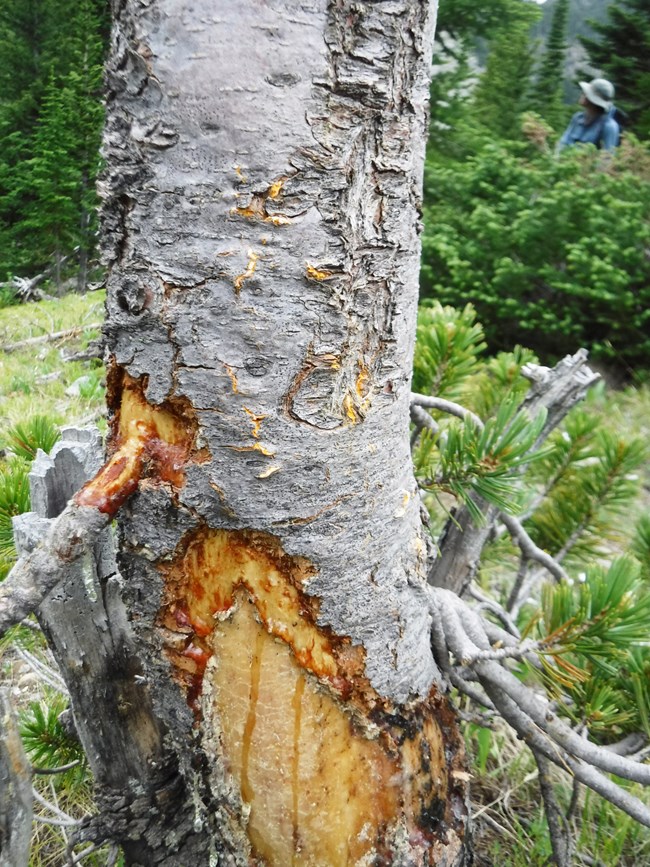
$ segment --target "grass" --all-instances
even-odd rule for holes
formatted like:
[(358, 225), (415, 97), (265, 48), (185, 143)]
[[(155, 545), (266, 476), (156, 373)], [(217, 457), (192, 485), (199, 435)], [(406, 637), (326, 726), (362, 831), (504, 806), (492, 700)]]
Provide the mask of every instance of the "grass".
[[(537, 769), (531, 753), (524, 748), (504, 723), (492, 731), (473, 724), (465, 724), (465, 734), (469, 753), (473, 760), (472, 801), (474, 820), (474, 842), (476, 853), (476, 867), (491, 867), (498, 864), (507, 867), (548, 867), (551, 848), (537, 782)], [(587, 863), (604, 865), (608, 867), (639, 867), (650, 864), (650, 831), (584, 787), (580, 787), (577, 816), (572, 822), (577, 854), (591, 860), (583, 861), (576, 857), (576, 864)], [(572, 792), (571, 778), (558, 769), (552, 768), (557, 798), (565, 811), (568, 807)], [(642, 786), (629, 785), (633, 794), (643, 797)]]
[[(103, 423), (101, 416), (103, 405), (103, 367), (98, 360), (64, 362), (61, 351), (71, 354), (85, 347), (89, 341), (99, 335), (97, 324), (102, 322), (104, 317), (104, 293), (96, 292), (84, 295), (71, 294), (55, 300), (0, 309), (0, 449), (8, 447), (6, 430), (37, 414), (48, 416), (56, 425)], [(39, 343), (8, 353), (2, 351), (3, 345), (78, 327), (82, 328), (81, 334), (53, 342)], [(80, 383), (78, 395), (65, 393), (70, 387), (83, 377), (89, 377)]]

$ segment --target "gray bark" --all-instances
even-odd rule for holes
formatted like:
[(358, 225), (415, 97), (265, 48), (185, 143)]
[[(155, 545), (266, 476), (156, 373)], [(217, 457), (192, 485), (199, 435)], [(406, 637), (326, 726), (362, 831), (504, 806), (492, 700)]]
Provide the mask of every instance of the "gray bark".
[(28, 863), (31, 833), (32, 815), (32, 787), (31, 768), (24, 752), (16, 720), (7, 691), (3, 689), (0, 692), (0, 867), (25, 867)]
[[(195, 808), (182, 810), (184, 785), (176, 762), (163, 747), (163, 730), (151, 707), (150, 685), (143, 676), (139, 650), (121, 597), (123, 581), (116, 566), (111, 530), (99, 532), (89, 554), (67, 568), (62, 578), (35, 612), (69, 690), (76, 729), (94, 776), (100, 814), (79, 837), (118, 839), (131, 863), (178, 864), (165, 851), (165, 843), (160, 837), (160, 813), (164, 812), (168, 836), (192, 838)], [(96, 430), (67, 429), (49, 457), (39, 451), (30, 474), (32, 512), (14, 518), (14, 534), (18, 553), (26, 557), (46, 535), (71, 496), (96, 472), (103, 459), (103, 448)], [(172, 816), (156, 806), (166, 800), (179, 799)], [(191, 839), (185, 843), (191, 853)]]
[[(113, 42), (107, 73), (103, 237), (108, 276), (109, 399), (113, 412), (111, 450), (138, 436), (147, 475), (119, 518), (119, 575), (102, 538), (92, 559), (70, 572), (38, 612), (71, 693), (77, 727), (97, 780), (101, 816), (85, 833), (120, 841), (130, 864), (331, 864), (458, 865), (464, 860), (466, 810), (462, 744), (430, 649), (430, 608), (425, 604), (426, 552), (409, 449), (409, 403), (419, 264), (419, 216), (434, 5), (418, 0), (355, 2), (185, 3), (181, 0), (116, 0)], [(325, 724), (341, 739), (344, 761), (359, 754), (358, 781), (337, 771), (337, 754), (320, 768), (313, 733)], [(192, 594), (196, 603), (230, 574), (237, 601), (208, 609), (208, 628), (183, 607)], [(240, 651), (251, 672), (250, 689), (236, 663), (228, 681), (227, 628), (233, 624), (258, 636)], [(307, 756), (333, 789), (332, 816), (313, 813)], [(340, 809), (370, 786), (369, 819), (348, 839)], [(231, 556), (193, 573), (205, 541), (226, 538)], [(64, 476), (76, 487), (87, 467), (76, 445), (63, 444)], [(240, 745), (229, 746), (228, 712), (243, 699), (248, 705)], [(296, 690), (278, 699), (273, 666), (262, 667), (263, 649)], [(274, 737), (288, 730), (287, 769), (276, 767)], [(40, 500), (48, 519), (62, 508), (48, 480)], [(289, 806), (273, 826), (275, 784)], [(40, 521), (22, 523), (25, 544), (40, 531)], [(249, 586), (243, 563), (261, 571), (260, 585)], [(103, 508), (97, 484), (83, 508)], [(335, 856), (313, 847), (321, 834)], [(252, 737), (265, 755), (249, 758)], [(42, 471), (49, 480), (59, 473), (55, 463)], [(388, 804), (376, 820), (374, 801)], [(276, 720), (261, 718), (272, 706)]]
[[(191, 467), (180, 502), (214, 527), (253, 528), (281, 536), (285, 550), (319, 564), (310, 590), (321, 599), (321, 621), (365, 647), (372, 686), (395, 701), (426, 695), (436, 677), (428, 640), (429, 622), (407, 580), (421, 572), (419, 503), (408, 446), (408, 404), (419, 264), (418, 226), (432, 17), (429, 3), (344, 4), (339, 8), (322, 3), (220, 4), (165, 3), (126, 6), (118, 21), (115, 53), (108, 72), (112, 88), (105, 153), (111, 165), (105, 227), (110, 227), (109, 332), (116, 363), (134, 377), (148, 377), (146, 396), (154, 404), (183, 396), (194, 406), (211, 462)], [(248, 410), (262, 418), (259, 441), (268, 454), (255, 450)], [(350, 558), (350, 536), (367, 540)], [(258, 217), (241, 216), (236, 209), (257, 211)], [(286, 178), (275, 199), (268, 191)], [(316, 280), (311, 269), (331, 274)]]

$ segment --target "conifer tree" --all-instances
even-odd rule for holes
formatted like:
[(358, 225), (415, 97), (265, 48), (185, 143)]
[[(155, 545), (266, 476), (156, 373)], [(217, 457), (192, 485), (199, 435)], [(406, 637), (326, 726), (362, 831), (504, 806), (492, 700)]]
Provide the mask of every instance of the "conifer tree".
[[(54, 251), (68, 253), (78, 244), (82, 259), (88, 256), (93, 244), (94, 184), (98, 161), (98, 145), (103, 113), (100, 100), (102, 58), (107, 35), (108, 3), (104, 0), (7, 0), (0, 14), (0, 135), (4, 144), (0, 158), (0, 279), (15, 273), (29, 274), (52, 264)], [(60, 218), (63, 207), (66, 221), (57, 228), (58, 241), (53, 245), (52, 216), (44, 211), (43, 204), (53, 196), (70, 196), (70, 203), (64, 207), (60, 200), (55, 209)], [(55, 156), (58, 161), (53, 176), (46, 180), (47, 165)], [(58, 250), (63, 239), (71, 246)], [(68, 115), (63, 126), (63, 114)]]
[(492, 42), (486, 69), (476, 89), (473, 105), (478, 120), (494, 133), (507, 138), (517, 137), (520, 129), (519, 117), (528, 106), (527, 97), (533, 65), (533, 54), (530, 42), (530, 29), (540, 12), (532, 4), (518, 3), (512, 7), (511, 14)]
[(76, 145), (73, 124), (75, 108), (75, 93), (68, 87), (61, 88), (52, 75), (43, 99), (39, 118), (33, 141), (33, 155), (27, 164), (26, 182), (31, 195), (22, 213), (21, 228), (27, 237), (31, 236), (33, 244), (32, 253), (43, 263), (53, 258), (55, 281), (58, 287), (61, 283), (60, 262), (62, 258), (75, 244), (78, 212), (77, 202), (79, 179), (78, 168), (73, 155)]
[(0, 279), (10, 275), (19, 261), (15, 228), (20, 219), (21, 207), (25, 197), (23, 185), (23, 168), (26, 160), (31, 156), (30, 143), (38, 112), (39, 96), (42, 80), (40, 74), (40, 47), (43, 39), (40, 0), (4, 0), (0, 14), (0, 138), (2, 145), (0, 152), (0, 247), (2, 254), (0, 261)]
[(610, 78), (616, 87), (617, 101), (629, 115), (631, 128), (635, 134), (642, 138), (650, 136), (650, 0), (621, 0), (609, 7), (607, 20), (601, 23), (590, 22), (597, 36), (591, 38), (581, 37), (581, 42), (588, 52), (590, 63), (601, 70), (606, 77)]
[(532, 95), (532, 106), (554, 125), (559, 125), (562, 120), (562, 95), (564, 75), (564, 64), (567, 45), (566, 41), (569, 5), (569, 0), (558, 0), (553, 12), (550, 32), (541, 62)]
[[(466, 135), (455, 135), (453, 131), (462, 127), (467, 134), (466, 124), (474, 121), (473, 113), (467, 118), (468, 96), (476, 81), (476, 58), (479, 42), (498, 46), (501, 39), (507, 44), (511, 40), (503, 35), (512, 32), (522, 17), (532, 21), (538, 11), (528, 3), (524, 9), (521, 0), (491, 0), (478, 4), (472, 0), (448, 0), (439, 6), (436, 38), (433, 57), (434, 69), (430, 92), (431, 116), (430, 143), (437, 152), (458, 154), (466, 148)], [(522, 48), (528, 37), (527, 33), (519, 42)], [(471, 143), (468, 150), (474, 149)]]

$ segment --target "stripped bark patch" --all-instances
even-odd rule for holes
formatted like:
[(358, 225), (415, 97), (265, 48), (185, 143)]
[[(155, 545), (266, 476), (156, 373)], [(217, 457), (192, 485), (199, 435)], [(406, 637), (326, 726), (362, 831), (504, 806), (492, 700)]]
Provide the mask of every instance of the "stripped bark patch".
[(442, 701), (436, 696), (412, 709), (395, 709), (377, 695), (364, 676), (364, 651), (318, 624), (318, 602), (303, 589), (316, 570), (306, 559), (285, 554), (278, 539), (260, 532), (204, 529), (195, 532), (172, 563), (159, 565), (165, 588), (158, 621), (174, 676), (185, 693), (203, 737), (216, 748), (238, 794), (253, 852), (268, 865), (345, 865), (390, 863), (406, 834), (411, 850), (419, 850), (426, 865), (432, 840), (448, 818), (448, 794), (452, 786), (438, 715)]
[(243, 588), (254, 603), (260, 618), (269, 632), (289, 644), (300, 663), (319, 677), (333, 677), (339, 673), (330, 640), (315, 624), (317, 604), (299, 590), (300, 586), (314, 571), (304, 560), (283, 555), (276, 541), (264, 534), (204, 529), (186, 544), (182, 559), (167, 570), (167, 585), (171, 598), (162, 621), (166, 627), (173, 629), (180, 609), (197, 637), (203, 638), (211, 633), (219, 620), (229, 616), (234, 605), (236, 590)]
[(139, 441), (143, 454), (142, 459), (152, 464), (151, 476), (178, 489), (185, 483), (185, 469), (189, 461), (201, 463), (208, 457), (205, 450), (196, 448), (198, 424), (194, 410), (189, 401), (182, 398), (167, 401), (160, 405), (151, 404), (145, 397), (146, 377), (135, 379), (128, 375), (123, 369), (113, 366), (109, 373), (108, 382), (109, 405), (117, 407), (112, 423), (109, 447), (116, 455), (130, 443), (131, 451)]

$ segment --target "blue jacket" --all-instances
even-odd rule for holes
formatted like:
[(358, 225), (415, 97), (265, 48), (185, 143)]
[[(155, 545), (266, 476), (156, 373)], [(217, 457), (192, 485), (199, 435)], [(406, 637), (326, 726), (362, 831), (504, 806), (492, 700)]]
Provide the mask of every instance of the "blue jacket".
[(612, 115), (615, 109), (608, 111), (588, 124), (584, 123), (586, 119), (585, 112), (580, 111), (574, 114), (568, 126), (558, 144), (558, 150), (562, 150), (564, 147), (580, 143), (590, 143), (605, 150), (611, 150), (618, 145), (620, 137), (620, 129), (619, 125)]

